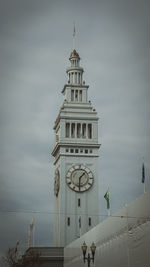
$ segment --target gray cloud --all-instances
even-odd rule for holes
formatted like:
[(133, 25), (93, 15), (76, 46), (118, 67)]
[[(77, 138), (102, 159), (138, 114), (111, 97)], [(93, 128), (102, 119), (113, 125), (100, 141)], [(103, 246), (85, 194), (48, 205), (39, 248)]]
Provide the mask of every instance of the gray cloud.
[[(0, 125), (1, 129), (0, 140), (0, 204), (1, 210), (26, 210), (53, 211), (53, 160), (51, 154), (54, 144), (53, 125), (63, 100), (61, 91), (66, 81), (66, 75), (65, 70), (69, 64), (68, 58), (72, 48), (72, 33), (73, 23), (75, 19), (77, 32), (76, 47), (82, 59), (81, 63), (85, 70), (84, 79), (89, 86), (89, 96), (100, 117), (99, 126), (99, 138), (101, 143), (99, 164), (100, 198), (100, 214), (106, 214), (106, 204), (103, 196), (108, 187), (110, 188), (111, 206), (112, 213), (144, 192), (141, 183), (141, 171), (142, 157), (145, 156), (146, 179), (146, 187), (150, 189), (150, 171), (149, 167), (150, 157), (150, 145), (149, 141), (150, 131), (149, 121), (150, 113), (149, 103), (150, 95), (149, 85), (150, 69), (149, 55), (150, 37), (149, 1), (137, 1), (133, 0), (127, 1), (66, 1), (7, 1), (1, 1), (0, 16), (1, 61), (0, 74), (1, 87), (0, 92)], [(1, 251), (6, 250), (9, 246), (13, 246), (17, 240), (21, 238), (21, 248), (25, 250), (27, 243), (27, 230), (33, 215), (36, 221), (36, 245), (52, 245), (53, 214), (40, 213), (36, 214), (28, 213), (1, 213), (0, 233), (1, 237), (0, 246)]]

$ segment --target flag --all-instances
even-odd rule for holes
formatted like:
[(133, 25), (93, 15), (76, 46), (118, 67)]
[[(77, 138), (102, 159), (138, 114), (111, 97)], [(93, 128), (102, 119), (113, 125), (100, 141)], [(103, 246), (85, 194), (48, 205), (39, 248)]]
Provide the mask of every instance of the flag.
[(81, 215), (79, 218), (79, 228), (81, 228)]
[(32, 217), (32, 221), (31, 221), (28, 233), (28, 249), (30, 247), (31, 239), (31, 233), (35, 224), (34, 220)]
[(145, 169), (144, 164), (143, 162), (142, 169), (142, 183), (146, 182), (145, 181)]
[(30, 233), (33, 229), (34, 225), (34, 219), (32, 217), (32, 220), (30, 224)]
[(74, 38), (76, 33), (75, 27), (75, 24), (74, 23), (73, 35)]
[(104, 197), (107, 202), (107, 209), (111, 208), (110, 207), (109, 198), (109, 191), (107, 189), (107, 191), (104, 196)]

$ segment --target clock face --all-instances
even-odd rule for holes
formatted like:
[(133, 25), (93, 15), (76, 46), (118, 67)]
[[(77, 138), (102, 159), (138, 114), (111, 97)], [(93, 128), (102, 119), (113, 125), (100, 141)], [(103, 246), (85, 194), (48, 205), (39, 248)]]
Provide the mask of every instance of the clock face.
[(93, 185), (94, 179), (92, 172), (91, 173), (90, 169), (83, 165), (75, 165), (71, 167), (67, 173), (66, 178), (66, 182), (67, 184), (73, 191), (78, 192), (83, 192), (87, 190)]
[(60, 176), (59, 171), (57, 168), (55, 172), (54, 183), (54, 193), (57, 198), (58, 196), (60, 185)]

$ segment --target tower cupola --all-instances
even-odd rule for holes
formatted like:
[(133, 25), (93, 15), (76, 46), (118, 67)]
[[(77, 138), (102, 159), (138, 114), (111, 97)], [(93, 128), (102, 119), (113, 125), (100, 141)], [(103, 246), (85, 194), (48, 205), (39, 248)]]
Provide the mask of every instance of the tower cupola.
[(68, 84), (81, 85), (82, 83), (82, 75), (84, 70), (80, 66), (80, 57), (76, 50), (74, 49), (71, 53), (69, 59), (71, 63), (71, 66), (66, 70), (68, 77)]
[(69, 59), (71, 63), (71, 67), (79, 67), (79, 63), (80, 59), (79, 54), (75, 51), (77, 50), (73, 50), (70, 55), (70, 58)]

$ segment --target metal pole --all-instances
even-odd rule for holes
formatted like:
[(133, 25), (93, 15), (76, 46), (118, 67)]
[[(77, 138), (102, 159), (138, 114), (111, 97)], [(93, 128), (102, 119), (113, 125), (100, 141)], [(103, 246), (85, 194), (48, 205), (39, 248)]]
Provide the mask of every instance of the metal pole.
[(127, 255), (128, 263), (128, 267), (130, 267), (130, 256), (129, 243), (129, 233), (128, 220), (128, 213), (127, 204), (125, 205), (126, 209), (126, 223), (127, 237)]
[(146, 192), (145, 181), (144, 182), (144, 195)]
[(32, 236), (33, 238), (33, 248), (35, 244), (34, 240), (35, 242), (35, 226), (34, 224)]
[(87, 262), (88, 260), (88, 267), (90, 267), (90, 263), (91, 257), (90, 259), (90, 254), (88, 252)]

